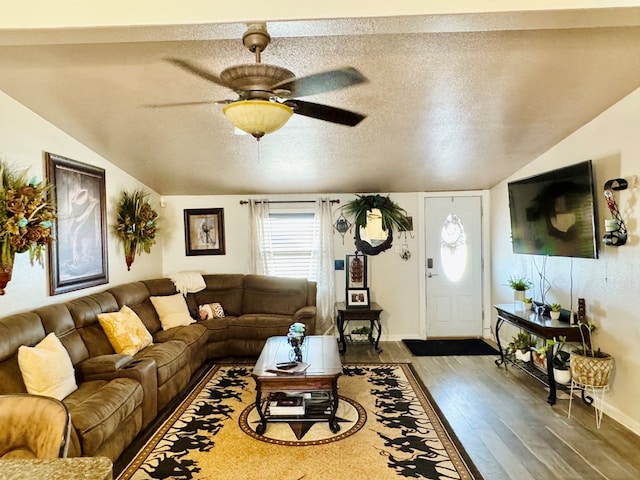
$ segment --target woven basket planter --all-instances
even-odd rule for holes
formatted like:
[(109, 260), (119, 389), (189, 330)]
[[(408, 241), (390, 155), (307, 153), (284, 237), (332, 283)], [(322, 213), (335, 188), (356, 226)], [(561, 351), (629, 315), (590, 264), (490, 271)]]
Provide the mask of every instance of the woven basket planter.
[(613, 368), (613, 358), (609, 355), (603, 358), (596, 358), (589, 356), (580, 355), (571, 351), (570, 360), (570, 367), (572, 379), (577, 383), (584, 385), (596, 387), (603, 387), (608, 385), (610, 374)]

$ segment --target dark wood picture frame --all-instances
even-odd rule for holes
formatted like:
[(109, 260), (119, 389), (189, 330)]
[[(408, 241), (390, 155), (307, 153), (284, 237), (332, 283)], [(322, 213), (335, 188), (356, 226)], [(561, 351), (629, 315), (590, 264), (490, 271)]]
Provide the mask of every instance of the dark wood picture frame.
[(350, 309), (355, 308), (362, 308), (366, 309), (370, 308), (370, 303), (369, 288), (358, 288), (350, 289), (349, 287), (346, 291), (345, 301), (346, 307)]
[(347, 289), (354, 288), (367, 288), (367, 256), (360, 254), (358, 255), (346, 255), (345, 268), (346, 282), (345, 284)]
[(52, 232), (53, 240), (48, 257), (49, 285), (50, 296), (108, 283), (108, 278), (105, 170), (54, 154), (45, 152), (45, 158), (47, 181), (53, 185), (52, 202), (57, 212), (57, 218), (53, 224)]
[(185, 238), (185, 248), (187, 256), (204, 255), (225, 255), (224, 214), (224, 208), (210, 208), (206, 209), (184, 209)]

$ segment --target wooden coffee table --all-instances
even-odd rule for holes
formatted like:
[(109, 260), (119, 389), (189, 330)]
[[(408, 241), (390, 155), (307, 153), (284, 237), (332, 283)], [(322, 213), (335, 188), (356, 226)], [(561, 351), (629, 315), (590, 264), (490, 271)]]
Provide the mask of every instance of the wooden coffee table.
[[(274, 373), (267, 371), (277, 363), (290, 361), (289, 355), (292, 348), (288, 343), (286, 335), (268, 338), (252, 373), (256, 383), (256, 396), (255, 407), (259, 414), (261, 422), (256, 429), (257, 434), (263, 434), (266, 430), (268, 421), (290, 421), (285, 417), (267, 415), (268, 400), (269, 394), (277, 392), (312, 392), (325, 391), (330, 393), (330, 412), (327, 417), (306, 415), (294, 417), (296, 421), (328, 421), (331, 431), (335, 433), (341, 428), (335, 420), (338, 403), (338, 378), (342, 373), (342, 367), (336, 339), (332, 336), (307, 336), (302, 347), (302, 361), (308, 363), (309, 367), (305, 372), (285, 375)], [(265, 400), (262, 399), (263, 394), (267, 394)]]

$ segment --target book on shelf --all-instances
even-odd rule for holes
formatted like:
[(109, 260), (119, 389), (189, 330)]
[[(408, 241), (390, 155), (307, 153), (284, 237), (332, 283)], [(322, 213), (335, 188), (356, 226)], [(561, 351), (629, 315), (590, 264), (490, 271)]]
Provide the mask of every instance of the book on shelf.
[(286, 395), (280, 396), (272, 395), (269, 401), (269, 415), (305, 415), (305, 410), (304, 400), (303, 396), (295, 395)]

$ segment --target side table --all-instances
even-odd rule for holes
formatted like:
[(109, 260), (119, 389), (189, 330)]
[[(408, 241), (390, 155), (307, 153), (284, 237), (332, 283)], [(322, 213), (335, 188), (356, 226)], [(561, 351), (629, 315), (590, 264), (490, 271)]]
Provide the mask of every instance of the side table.
[(381, 328), (380, 315), (383, 310), (377, 303), (372, 302), (369, 308), (347, 308), (344, 302), (339, 302), (336, 304), (337, 314), (337, 324), (339, 335), (339, 341), (340, 353), (344, 354), (346, 350), (345, 330), (350, 320), (369, 321), (371, 331), (368, 336), (368, 342), (374, 346), (376, 353), (381, 354), (382, 350), (379, 346), (379, 342), (381, 335)]

